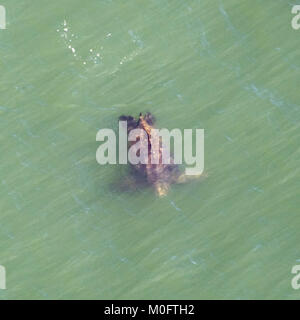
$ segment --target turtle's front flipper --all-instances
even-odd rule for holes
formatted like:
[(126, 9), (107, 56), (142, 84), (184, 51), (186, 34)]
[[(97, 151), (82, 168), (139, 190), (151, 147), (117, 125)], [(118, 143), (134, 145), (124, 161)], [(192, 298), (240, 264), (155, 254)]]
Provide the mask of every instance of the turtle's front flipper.
[(154, 186), (157, 194), (159, 197), (163, 197), (167, 195), (169, 189), (169, 185), (166, 183), (161, 181), (157, 181), (159, 182), (156, 182)]

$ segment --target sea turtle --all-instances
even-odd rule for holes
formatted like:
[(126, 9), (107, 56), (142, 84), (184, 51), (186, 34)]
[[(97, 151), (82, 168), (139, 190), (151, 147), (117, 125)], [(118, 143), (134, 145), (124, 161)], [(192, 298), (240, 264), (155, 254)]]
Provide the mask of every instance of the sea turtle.
[[(143, 115), (141, 112), (137, 119), (131, 116), (125, 116), (123, 115), (119, 117), (119, 121), (127, 121), (127, 129), (128, 135), (132, 129), (143, 129), (146, 134), (137, 137), (137, 141), (140, 141), (142, 145), (148, 149), (147, 157), (149, 161), (143, 162), (147, 164), (139, 163), (132, 166), (138, 175), (144, 177), (148, 183), (154, 187), (158, 196), (162, 197), (166, 195), (171, 184), (178, 183), (183, 183), (191, 179), (195, 178), (195, 176), (188, 176), (182, 173), (178, 165), (174, 163), (173, 155), (169, 155), (169, 163), (166, 164), (162, 163), (162, 158), (163, 148), (160, 137), (153, 137), (153, 133), (152, 129), (154, 128), (155, 118), (149, 111)], [(151, 160), (154, 155), (158, 156), (159, 160), (154, 163)], [(151, 142), (151, 141), (160, 141), (154, 147)], [(137, 142), (130, 142), (128, 147), (130, 147)]]

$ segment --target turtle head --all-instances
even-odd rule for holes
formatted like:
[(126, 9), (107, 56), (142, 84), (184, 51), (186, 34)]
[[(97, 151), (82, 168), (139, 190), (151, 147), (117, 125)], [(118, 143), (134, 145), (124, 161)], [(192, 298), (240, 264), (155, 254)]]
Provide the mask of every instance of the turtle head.
[(144, 117), (145, 121), (151, 126), (154, 125), (154, 124), (156, 120), (154, 116), (149, 112), (147, 112)]
[(149, 112), (146, 112), (144, 116), (141, 112), (139, 115), (139, 121), (143, 120), (146, 121), (148, 125), (153, 126), (156, 120), (154, 116)]

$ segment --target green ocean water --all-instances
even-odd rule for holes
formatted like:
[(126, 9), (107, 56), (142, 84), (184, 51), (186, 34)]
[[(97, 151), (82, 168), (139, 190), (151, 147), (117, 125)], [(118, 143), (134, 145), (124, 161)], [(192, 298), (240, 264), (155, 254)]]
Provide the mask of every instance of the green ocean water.
[[(291, 8), (295, 1), (275, 0), (167, 0), (52, 0), (0, 0), (6, 10), (7, 30), (0, 30), (0, 263), (6, 270), (6, 290), (0, 290), (0, 299), (300, 299), (300, 292), (291, 288), (292, 267), (300, 263), (300, 173), (299, 169), (300, 109), (300, 32), (291, 28)], [(118, 165), (100, 166), (94, 157), (100, 142), (95, 141), (97, 131), (102, 128), (117, 128), (117, 119), (122, 114), (137, 115), (141, 112), (150, 111), (157, 117), (157, 126), (168, 128), (200, 128), (205, 130), (205, 171), (209, 174), (205, 180), (173, 186), (166, 198), (158, 199), (151, 188), (125, 191), (117, 187), (127, 179), (126, 167)]]

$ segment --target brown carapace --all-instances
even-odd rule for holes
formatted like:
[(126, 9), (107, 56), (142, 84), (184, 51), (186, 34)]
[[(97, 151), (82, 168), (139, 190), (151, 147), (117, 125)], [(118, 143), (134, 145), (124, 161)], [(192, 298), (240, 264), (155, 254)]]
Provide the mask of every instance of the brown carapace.
[[(144, 176), (147, 182), (155, 188), (157, 195), (161, 197), (167, 195), (170, 185), (176, 183), (183, 183), (195, 177), (191, 176), (186, 176), (185, 173), (182, 173), (178, 165), (174, 163), (174, 160), (171, 154), (168, 153), (169, 161), (162, 163), (162, 155), (164, 151), (162, 145), (160, 136), (154, 136), (156, 133), (152, 129), (154, 128), (155, 118), (151, 113), (147, 112), (143, 116), (142, 112), (137, 119), (131, 116), (122, 116), (118, 119), (121, 121), (127, 121), (127, 127), (128, 135), (132, 129), (144, 129), (140, 131), (147, 134), (142, 134), (137, 137), (136, 141), (140, 141), (140, 144), (144, 147), (148, 149), (146, 156), (148, 159), (142, 163), (139, 163), (132, 166), (139, 176)], [(130, 142), (128, 147), (130, 147), (137, 142)], [(152, 160), (157, 156), (156, 161)], [(151, 143), (156, 140), (155, 144)]]

